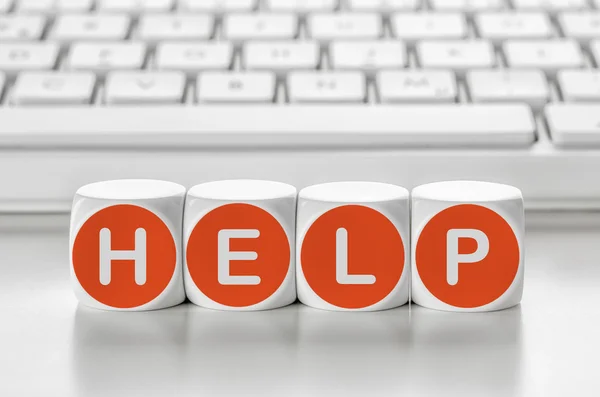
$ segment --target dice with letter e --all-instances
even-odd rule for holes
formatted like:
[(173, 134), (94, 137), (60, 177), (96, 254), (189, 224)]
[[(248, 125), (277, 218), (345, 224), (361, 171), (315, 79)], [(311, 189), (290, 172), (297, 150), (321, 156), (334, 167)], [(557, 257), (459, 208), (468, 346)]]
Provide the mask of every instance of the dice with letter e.
[(524, 208), (521, 190), (511, 186), (493, 183), (468, 181), (451, 181), (421, 185), (412, 191), (412, 299), (416, 304), (433, 309), (452, 311), (491, 311), (504, 309), (517, 305), (521, 300), (523, 289), (524, 259)]
[(248, 311), (272, 309), (292, 304), (296, 299), (294, 243), (295, 235), (295, 219), (297, 192), (295, 187), (279, 182), (252, 180), (230, 180), (205, 183), (191, 188), (187, 196), (184, 220), (184, 244), (185, 254), (184, 279), (187, 297), (195, 304), (211, 309)]
[(70, 249), (71, 283), (76, 296), (82, 304), (101, 309), (130, 311), (162, 309), (182, 303), (185, 299), (181, 258), (181, 235), (185, 194), (185, 187), (174, 183), (155, 180), (116, 180), (94, 183), (81, 187), (76, 193), (72, 208), (70, 228)]
[(300, 301), (309, 306), (321, 309), (345, 311), (371, 311), (389, 309), (403, 305), (408, 302), (410, 277), (409, 255), (410, 251), (409, 230), (409, 193), (406, 189), (388, 184), (372, 182), (336, 182), (307, 187), (300, 192), (299, 197), (297, 221), (297, 290)]

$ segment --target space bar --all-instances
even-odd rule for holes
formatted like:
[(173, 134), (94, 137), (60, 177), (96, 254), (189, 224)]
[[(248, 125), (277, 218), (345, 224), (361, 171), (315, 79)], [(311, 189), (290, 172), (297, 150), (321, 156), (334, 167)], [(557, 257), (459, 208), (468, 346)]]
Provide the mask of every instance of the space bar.
[(535, 121), (528, 106), (517, 104), (476, 105), (416, 105), (394, 106), (339, 105), (331, 106), (240, 106), (120, 107), (0, 108), (0, 147), (45, 148), (199, 148), (214, 147), (237, 148), (260, 147), (372, 148), (419, 147), (519, 147), (531, 145), (535, 138)]

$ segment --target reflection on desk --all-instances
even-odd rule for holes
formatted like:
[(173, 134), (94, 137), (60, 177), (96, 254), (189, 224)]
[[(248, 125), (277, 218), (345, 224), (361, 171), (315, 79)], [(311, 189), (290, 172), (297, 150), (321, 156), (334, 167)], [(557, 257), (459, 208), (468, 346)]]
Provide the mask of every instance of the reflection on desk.
[(582, 227), (555, 227), (548, 223), (528, 228), (525, 291), (522, 305), (505, 311), (489, 313), (448, 313), (429, 310), (413, 305), (385, 312), (367, 313), (325, 312), (298, 305), (272, 311), (249, 313), (211, 311), (187, 304), (163, 311), (135, 313), (104, 312), (78, 306), (68, 283), (68, 239), (65, 231), (0, 233), (0, 396), (54, 396), (67, 397), (114, 396), (118, 397), (153, 396), (317, 396), (388, 396), (565, 397), (576, 391), (580, 396), (595, 396), (600, 388), (596, 362), (600, 352), (600, 243), (600, 222)]

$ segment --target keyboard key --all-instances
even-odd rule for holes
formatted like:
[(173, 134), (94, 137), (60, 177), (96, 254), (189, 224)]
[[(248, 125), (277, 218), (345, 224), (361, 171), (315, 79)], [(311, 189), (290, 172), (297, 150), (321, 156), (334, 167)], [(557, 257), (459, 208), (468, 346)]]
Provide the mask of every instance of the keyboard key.
[(173, 9), (176, 0), (97, 0), (97, 8), (100, 12), (107, 13), (125, 13), (133, 15), (137, 15), (141, 13), (167, 12)]
[(416, 49), (419, 65), (424, 68), (443, 69), (450, 69), (459, 74), (463, 74), (467, 69), (480, 68), (490, 68), (496, 66), (496, 57), (493, 47), (490, 42), (483, 40), (470, 40), (466, 41), (424, 41), (417, 43)]
[[(128, 148), (132, 150), (178, 148), (189, 150), (215, 147), (247, 150), (252, 147), (279, 148), (357, 149), (361, 151), (368, 149), (452, 148), (461, 149), (454, 155), (447, 153), (448, 158), (465, 159), (465, 148), (488, 148), (492, 149), (529, 148), (535, 140), (536, 124), (530, 108), (524, 104), (466, 104), (462, 105), (430, 104), (397, 106), (393, 105), (366, 106), (362, 104), (327, 105), (279, 106), (264, 104), (253, 106), (213, 106), (204, 109), (187, 106), (121, 107), (82, 107), (75, 109), (40, 109), (37, 113), (46, 123), (40, 123), (39, 119), (32, 120), (31, 113), (19, 108), (5, 108), (0, 111), (0, 140), (7, 145), (50, 149), (59, 148)], [(507, 152), (507, 157), (496, 156), (493, 160), (513, 159), (513, 152)], [(430, 153), (418, 165), (425, 164), (438, 153)], [(600, 117), (600, 109), (595, 109), (594, 114)], [(498, 171), (507, 163), (501, 162)], [(371, 158), (378, 162), (376, 153)]]
[(50, 70), (56, 66), (58, 60), (59, 48), (57, 44), (48, 42), (35, 42), (33, 43), (3, 43), (0, 47), (0, 71), (3, 71), (10, 75), (23, 71)]
[(361, 70), (366, 72), (381, 69), (397, 69), (406, 67), (407, 63), (407, 52), (406, 47), (402, 42), (389, 40), (382, 41), (334, 41), (330, 46), (330, 63), (334, 69), (347, 70)]
[(144, 65), (146, 54), (146, 46), (142, 43), (132, 42), (99, 43), (79, 42), (73, 45), (70, 50), (66, 59), (66, 68), (70, 70), (86, 70), (95, 71), (101, 73), (114, 70), (141, 69)]
[(295, 38), (298, 33), (298, 18), (293, 14), (284, 13), (276, 14), (256, 13), (258, 14), (233, 14), (224, 16), (223, 27), (223, 34), (224, 38), (239, 42), (249, 40), (289, 40)]
[(280, 11), (287, 12), (304, 13), (313, 12), (325, 12), (334, 10), (337, 6), (339, 0), (265, 0), (266, 8), (271, 11), (282, 12)]
[(512, 0), (513, 4), (516, 9), (529, 11), (534, 10), (542, 10), (548, 12), (554, 12), (568, 10), (581, 10), (589, 8), (588, 0)]
[(547, 38), (552, 35), (552, 28), (550, 20), (546, 14), (534, 12), (521, 13), (515, 12), (488, 12), (475, 15), (475, 25), (480, 37), (491, 40), (495, 43), (500, 43), (509, 39), (524, 39)]
[(558, 72), (557, 76), (557, 80), (563, 100), (567, 102), (600, 102), (600, 70), (563, 70)]
[(575, 104), (555, 103), (547, 106), (545, 111), (548, 128), (552, 139), (554, 143), (560, 146), (588, 148), (590, 146), (595, 146), (600, 145), (600, 104)]
[(207, 40), (213, 35), (214, 25), (214, 18), (208, 15), (196, 14), (185, 15), (177, 14), (159, 14), (155, 15), (151, 14), (149, 15), (143, 15), (140, 19), (137, 38), (143, 41), (154, 42), (166, 40)]
[(383, 32), (382, 19), (378, 14), (372, 13), (323, 13), (319, 14), (310, 15), (307, 20), (307, 28), (310, 37), (322, 41), (327, 41), (335, 39), (374, 39), (382, 36)]
[(75, 105), (90, 104), (92, 100), (95, 86), (95, 77), (92, 73), (80, 72), (71, 73), (57, 72), (24, 72), (19, 75), (14, 86), (11, 99), (12, 104), (21, 106), (32, 105)]
[(319, 72), (321, 71), (309, 72), (300, 71), (296, 72), (291, 72), (288, 77), (288, 96), (291, 103), (356, 103), (365, 102), (366, 98), (366, 80), (364, 74), (357, 72)]
[(36, 13), (53, 14), (57, 12), (85, 12), (90, 10), (93, 4), (93, 0), (18, 0), (15, 2), (16, 6), (16, 11), (20, 13)]
[(258, 0), (179, 0), (179, 9), (186, 11), (219, 13), (226, 12), (246, 12), (254, 10), (256, 8)]
[(386, 13), (392, 11), (413, 11), (421, 7), (424, 0), (347, 0), (348, 6), (352, 11), (377, 11)]
[(0, 42), (5, 41), (20, 41), (37, 40), (41, 39), (46, 23), (46, 17), (39, 15), (0, 15)]
[(504, 53), (508, 66), (512, 68), (528, 68), (541, 69), (550, 77), (554, 77), (558, 69), (573, 68), (581, 68), (584, 64), (583, 56), (580, 47), (575, 41), (567, 39), (558, 39), (547, 41), (507, 41), (504, 45)]
[(245, 68), (251, 70), (271, 70), (279, 72), (286, 72), (291, 70), (306, 69), (316, 69), (320, 63), (320, 50), (319, 46), (316, 42), (308, 41), (288, 42), (276, 41), (274, 42), (251, 42), (246, 44), (243, 52), (242, 61)]
[(409, 14), (399, 13), (393, 15), (391, 19), (391, 26), (394, 37), (413, 43), (418, 40), (431, 39), (460, 39), (466, 37), (468, 32), (467, 23), (464, 15), (457, 13), (419, 13)]
[(0, 14), (7, 13), (12, 9), (13, 4), (13, 0), (0, 0)]
[(379, 96), (382, 103), (447, 103), (456, 102), (458, 97), (458, 91), (456, 79), (452, 72), (440, 70), (434, 71), (412, 70), (404, 70), (400, 71), (382, 71), (378, 73), (377, 79)]
[(526, 103), (536, 110), (540, 110), (549, 100), (550, 96), (550, 90), (545, 76), (541, 71), (531, 70), (474, 70), (467, 73), (467, 85), (472, 102), (522, 102)]
[(168, 42), (160, 43), (157, 47), (155, 61), (156, 68), (160, 70), (179, 70), (188, 73), (188, 75), (195, 74), (199, 71), (212, 70), (222, 70), (231, 68), (233, 60), (233, 46), (227, 42), (213, 42), (193, 43)]
[(448, 11), (465, 12), (470, 14), (474, 12), (484, 11), (499, 10), (505, 9), (507, 5), (506, 0), (430, 0), (432, 8), (436, 11)]
[(15, 0), (14, 5), (15, 12), (24, 13), (49, 13), (54, 11), (56, 5), (55, 0)]
[(120, 14), (69, 14), (58, 16), (53, 29), (50, 35), (50, 39), (66, 42), (81, 40), (107, 41), (114, 40), (122, 40), (126, 38), (129, 32), (131, 20), (128, 16)]
[(600, 37), (600, 11), (590, 12), (573, 12), (561, 13), (558, 17), (558, 22), (563, 33), (566, 37), (578, 40), (581, 44), (585, 45), (589, 44), (590, 40)]
[(171, 104), (180, 103), (183, 101), (185, 89), (185, 74), (178, 72), (129, 72), (115, 72), (109, 73), (107, 77), (104, 95), (105, 103), (112, 105), (123, 104)]
[(274, 102), (276, 82), (274, 73), (265, 72), (247, 72), (243, 73), (231, 72), (206, 72), (200, 74), (197, 81), (196, 94), (196, 98), (198, 102), (209, 103), (269, 103)]

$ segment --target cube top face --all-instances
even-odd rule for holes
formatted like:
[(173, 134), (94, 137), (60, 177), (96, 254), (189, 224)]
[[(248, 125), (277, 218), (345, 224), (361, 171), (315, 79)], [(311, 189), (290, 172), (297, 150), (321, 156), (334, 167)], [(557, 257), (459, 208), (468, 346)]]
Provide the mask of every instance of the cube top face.
[(279, 307), (292, 303), (296, 298), (294, 270), (294, 249), (296, 206), (296, 189), (292, 186), (277, 182), (245, 180), (234, 180), (208, 183), (193, 187), (188, 193), (184, 221), (185, 270), (184, 277), (187, 294), (191, 301), (203, 307), (226, 310), (261, 310)]
[(427, 184), (416, 187), (412, 192), (413, 201), (418, 200), (428, 200), (465, 203), (488, 202), (511, 200), (522, 200), (523, 197), (521, 192), (518, 188), (508, 185), (487, 182), (473, 181), (446, 181)]
[(399, 306), (408, 301), (409, 268), (406, 264), (409, 257), (409, 194), (406, 189), (391, 185), (369, 182), (341, 182), (308, 187), (299, 193), (297, 245), (297, 264), (298, 294), (302, 302), (310, 306), (331, 310), (381, 310)]
[(479, 182), (445, 182), (416, 188), (413, 194), (413, 217), (412, 221), (413, 237), (412, 269), (413, 287), (413, 300), (422, 306), (443, 310), (470, 311), (486, 311), (503, 309), (519, 303), (522, 294), (524, 253), (523, 249), (524, 227), (523, 205), (521, 193), (518, 189), (509, 186)]
[(181, 230), (185, 187), (173, 183), (148, 180), (120, 180), (103, 182), (85, 186), (78, 191), (74, 200), (71, 223), (70, 251), (72, 287), (80, 302), (92, 307), (116, 310), (149, 310), (162, 308), (181, 303), (185, 297), (181, 272)]
[(293, 196), (297, 194), (296, 188), (290, 185), (281, 182), (258, 180), (226, 180), (220, 181), (210, 182), (194, 186), (188, 191), (188, 196), (213, 200), (234, 201), (254, 201), (269, 200)]
[(383, 202), (397, 200), (407, 200), (409, 197), (409, 191), (401, 187), (389, 184), (374, 182), (350, 182), (338, 182), (328, 183), (311, 186), (301, 190), (299, 197), (300, 199), (316, 201), (339, 203), (362, 203), (366, 204), (376, 202)]
[(117, 180), (97, 182), (83, 186), (75, 193), (79, 196), (92, 199), (117, 200), (125, 200), (129, 201), (157, 199), (185, 195), (186, 188), (178, 184), (166, 181), (139, 179), (131, 179), (129, 180)]

